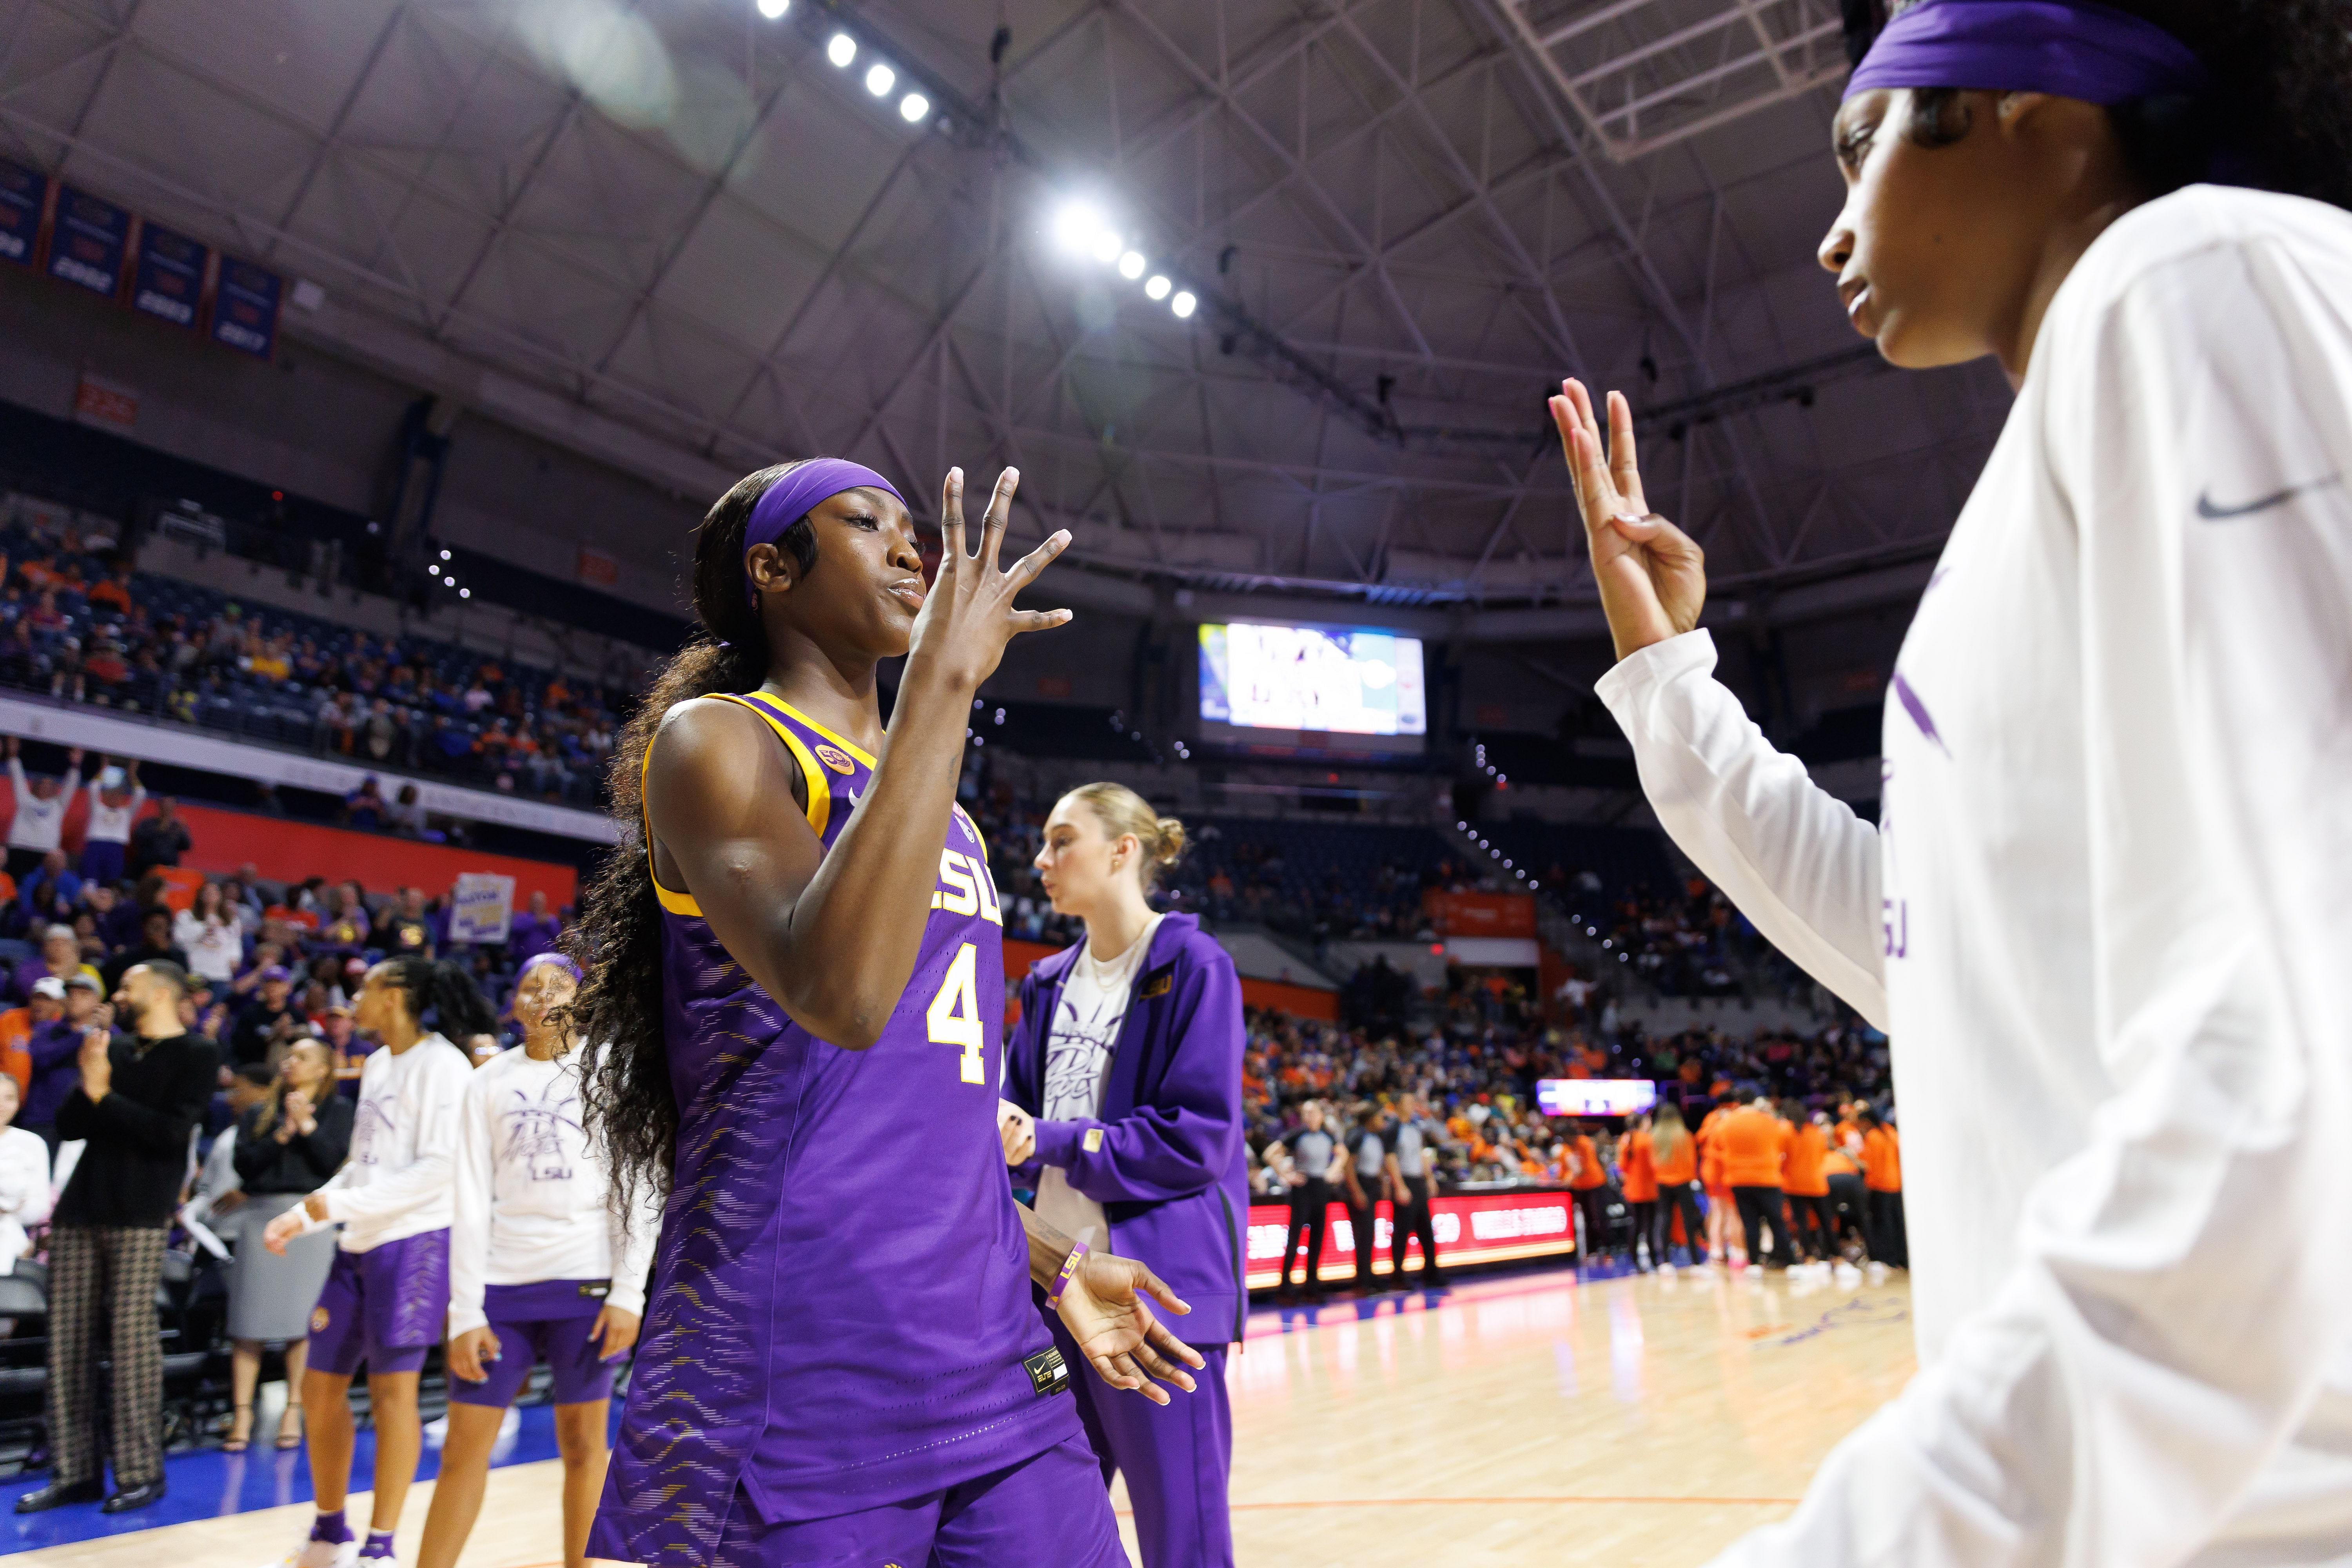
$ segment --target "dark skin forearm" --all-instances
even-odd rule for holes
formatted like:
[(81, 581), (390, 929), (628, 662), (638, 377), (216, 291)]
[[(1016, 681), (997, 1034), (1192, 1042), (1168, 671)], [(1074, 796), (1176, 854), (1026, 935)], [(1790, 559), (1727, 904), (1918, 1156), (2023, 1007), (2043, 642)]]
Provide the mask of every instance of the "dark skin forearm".
[(1029, 1272), (1034, 1282), (1050, 1290), (1075, 1244), (1074, 1240), (1038, 1217), (1028, 1205), (1016, 1204), (1027, 1240)]

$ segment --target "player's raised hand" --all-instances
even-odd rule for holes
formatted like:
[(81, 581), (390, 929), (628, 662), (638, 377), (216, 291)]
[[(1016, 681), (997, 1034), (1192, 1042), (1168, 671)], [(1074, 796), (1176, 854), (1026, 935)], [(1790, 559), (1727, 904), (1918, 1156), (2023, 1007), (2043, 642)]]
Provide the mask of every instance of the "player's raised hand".
[(942, 492), (942, 554), (939, 570), (911, 633), (909, 671), (924, 665), (962, 689), (975, 689), (996, 669), (1007, 642), (1015, 634), (1061, 626), (1074, 618), (1070, 610), (1025, 611), (1013, 608), (1013, 601), (1070, 542), (1067, 530), (1058, 531), (1006, 571), (997, 564), (1020, 475), (1009, 467), (1001, 475), (983, 519), (977, 554), (966, 554), (962, 469), (954, 467), (947, 475)]
[(1154, 1300), (1172, 1312), (1188, 1313), (1192, 1310), (1141, 1262), (1090, 1251), (1061, 1292), (1059, 1313), (1076, 1345), (1104, 1382), (1115, 1388), (1136, 1391), (1153, 1403), (1167, 1405), (1171, 1399), (1160, 1382), (1191, 1393), (1197, 1387), (1188, 1370), (1204, 1367), (1205, 1360), (1159, 1321), (1150, 1303)]
[(1630, 405), (1621, 393), (1608, 394), (1606, 445), (1588, 391), (1580, 382), (1570, 378), (1548, 403), (1559, 430), (1583, 518), (1594, 576), (1619, 658), (1695, 627), (1705, 599), (1704, 555), (1699, 546), (1674, 524), (1648, 510), (1639, 475)]

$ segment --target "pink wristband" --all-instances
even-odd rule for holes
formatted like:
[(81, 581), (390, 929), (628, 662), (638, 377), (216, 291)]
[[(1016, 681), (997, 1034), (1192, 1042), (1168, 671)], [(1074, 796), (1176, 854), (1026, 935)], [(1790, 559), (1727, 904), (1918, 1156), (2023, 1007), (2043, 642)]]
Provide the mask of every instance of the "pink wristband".
[(1082, 1240), (1076, 1243), (1065, 1261), (1048, 1294), (1047, 1304), (1049, 1310), (1057, 1310), (1066, 1288), (1074, 1276), (1089, 1249), (1087, 1243)]

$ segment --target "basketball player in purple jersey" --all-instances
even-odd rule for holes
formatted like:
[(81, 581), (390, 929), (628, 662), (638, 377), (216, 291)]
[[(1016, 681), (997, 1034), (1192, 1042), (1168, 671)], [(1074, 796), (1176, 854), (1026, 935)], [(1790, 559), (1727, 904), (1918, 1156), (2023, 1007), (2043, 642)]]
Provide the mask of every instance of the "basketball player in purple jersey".
[[(751, 475), (714, 506), (697, 536), (693, 598), (705, 632), (660, 674), (616, 752), (615, 795), (632, 826), (642, 811), (646, 858), (617, 857), (595, 883), (576, 941), (595, 962), (572, 1013), (583, 1038), (614, 1042), (588, 1071), (587, 1114), (625, 1194), (646, 1181), (669, 1187), (639, 1352), (589, 1555), (656, 1564), (1125, 1564), (1117, 1530), (1067, 1386), (1070, 1373), (1033, 1307), (1032, 1283), (1045, 1289), (1076, 1347), (1107, 1382), (1163, 1402), (1202, 1362), (1159, 1322), (1145, 1298), (1189, 1310), (1143, 1266), (1076, 1247), (1012, 1201), (995, 1123), (1003, 984), (1001, 914), (978, 831), (953, 802), (969, 710), (1012, 635), (1066, 623), (1068, 612), (1019, 612), (1013, 602), (1068, 542), (1061, 532), (1007, 572), (996, 566), (1017, 475), (1000, 479), (975, 557), (965, 554), (961, 470), (944, 486), (945, 555), (928, 595), (908, 508), (886, 479), (854, 464), (818, 458)], [(908, 657), (887, 732), (878, 715), (877, 666)]]

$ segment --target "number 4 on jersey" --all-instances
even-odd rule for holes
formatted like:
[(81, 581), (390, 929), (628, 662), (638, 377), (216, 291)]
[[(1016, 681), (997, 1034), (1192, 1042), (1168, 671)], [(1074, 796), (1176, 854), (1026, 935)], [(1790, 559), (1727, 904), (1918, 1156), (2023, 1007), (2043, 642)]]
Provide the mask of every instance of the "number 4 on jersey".
[(926, 1013), (929, 1038), (932, 1043), (961, 1047), (961, 1081), (969, 1084), (984, 1084), (983, 1025), (977, 993), (975, 944), (961, 943)]

